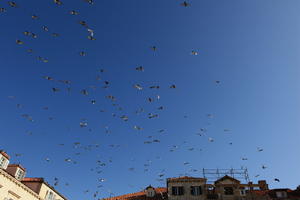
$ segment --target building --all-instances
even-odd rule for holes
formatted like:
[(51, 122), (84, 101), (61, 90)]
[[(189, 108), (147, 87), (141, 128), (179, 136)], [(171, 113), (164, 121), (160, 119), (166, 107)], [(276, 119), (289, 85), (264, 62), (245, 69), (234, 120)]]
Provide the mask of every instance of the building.
[(2, 150), (0, 152), (0, 200), (67, 200), (67, 198), (62, 195), (51, 186), (42, 178), (30, 178), (26, 177), (26, 169), (19, 164), (9, 164), (10, 156)]
[(123, 195), (109, 198), (103, 199), (106, 200), (158, 200), (167, 199), (167, 189), (165, 188), (155, 188), (150, 185), (143, 191)]
[(254, 192), (255, 198), (259, 200), (300, 200), (300, 187), (296, 188), (298, 189), (293, 190), (285, 188), (275, 189), (269, 190), (262, 192)]
[(208, 184), (206, 178), (192, 177), (187, 176), (174, 178), (168, 178), (166, 181), (166, 188), (156, 188), (149, 186), (143, 191), (138, 192), (104, 199), (105, 200), (300, 200), (300, 186), (297, 190), (283, 189), (278, 189), (270, 190), (265, 180), (261, 180), (255, 184), (251, 182), (246, 183), (242, 183), (238, 180), (230, 176), (226, 175), (216, 180), (212, 184)]

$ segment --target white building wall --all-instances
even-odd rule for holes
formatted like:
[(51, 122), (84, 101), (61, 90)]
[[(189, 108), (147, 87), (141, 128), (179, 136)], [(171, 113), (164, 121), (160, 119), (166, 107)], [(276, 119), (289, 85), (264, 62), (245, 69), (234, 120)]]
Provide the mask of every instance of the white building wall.
[(0, 200), (42, 200), (39, 196), (30, 189), (3, 170), (1, 168), (0, 171)]

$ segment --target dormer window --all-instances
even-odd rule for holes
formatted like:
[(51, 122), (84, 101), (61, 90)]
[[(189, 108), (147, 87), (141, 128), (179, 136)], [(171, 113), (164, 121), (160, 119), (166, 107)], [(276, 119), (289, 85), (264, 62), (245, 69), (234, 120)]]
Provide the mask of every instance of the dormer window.
[(147, 197), (154, 197), (155, 195), (155, 191), (149, 190), (151, 191), (147, 191)]
[(155, 190), (155, 188), (150, 185), (150, 186), (147, 187), (145, 193), (146, 191), (146, 196), (149, 197), (154, 197), (156, 193)]
[(0, 156), (0, 168), (6, 169), (8, 164), (8, 159), (3, 156)]
[(21, 166), (22, 165), (16, 164), (11, 164), (7, 167), (6, 171), (18, 180), (20, 180), (24, 179), (26, 173), (26, 169)]
[(16, 179), (21, 180), (25, 177), (25, 172), (19, 168), (18, 167), (15, 177)]

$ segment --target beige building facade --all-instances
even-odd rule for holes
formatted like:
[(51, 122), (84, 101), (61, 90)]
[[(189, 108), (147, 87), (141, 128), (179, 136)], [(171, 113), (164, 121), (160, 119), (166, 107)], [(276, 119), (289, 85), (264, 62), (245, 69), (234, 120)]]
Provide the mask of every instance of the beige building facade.
[(103, 200), (300, 200), (300, 185), (296, 190), (284, 189), (276, 189), (270, 190), (265, 180), (261, 180), (256, 183), (250, 182), (241, 183), (239, 180), (227, 175), (226, 175), (209, 184), (208, 182), (206, 178), (182, 176), (184, 177), (168, 178), (166, 181), (166, 188), (156, 188), (149, 186), (143, 191), (107, 198)]
[(184, 199), (197, 200), (205, 200), (204, 196), (206, 195), (206, 189), (205, 191), (206, 185), (206, 179), (202, 178), (188, 177), (184, 177), (180, 178), (171, 178), (167, 179), (167, 183), (168, 199), (171, 200), (180, 200)]
[(18, 164), (9, 164), (10, 156), (3, 151), (0, 151), (0, 200), (67, 200), (67, 198), (62, 195), (51, 186), (42, 178), (29, 178), (25, 177), (26, 175), (26, 169)]

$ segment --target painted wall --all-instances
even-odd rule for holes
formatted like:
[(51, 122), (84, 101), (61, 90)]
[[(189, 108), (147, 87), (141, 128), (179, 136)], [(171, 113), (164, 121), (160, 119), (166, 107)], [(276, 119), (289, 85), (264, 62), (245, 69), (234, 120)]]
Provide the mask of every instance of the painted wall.
[[(205, 181), (192, 181), (186, 180), (188, 181), (181, 180), (180, 181), (174, 182), (173, 181), (168, 183), (168, 191), (169, 195), (168, 199), (171, 200), (192, 200), (202, 200), (206, 199), (205, 185)], [(174, 186), (183, 186), (184, 188), (184, 195), (182, 195), (178, 196), (172, 195), (172, 187)], [(202, 195), (197, 196), (191, 195), (191, 186), (201, 186), (202, 188)]]
[(6, 172), (4, 170), (0, 169), (0, 200), (4, 200), (6, 198), (16, 200), (41, 200), (38, 196), (37, 194), (36, 194), (23, 184), (14, 178)]
[(62, 197), (57, 193), (45, 184), (43, 183), (41, 186), (40, 193), (39, 191), (39, 196), (44, 199), (45, 199), (47, 192), (51, 192), (50, 191), (54, 193), (56, 197), (55, 196), (55, 200), (64, 200), (63, 197)]

